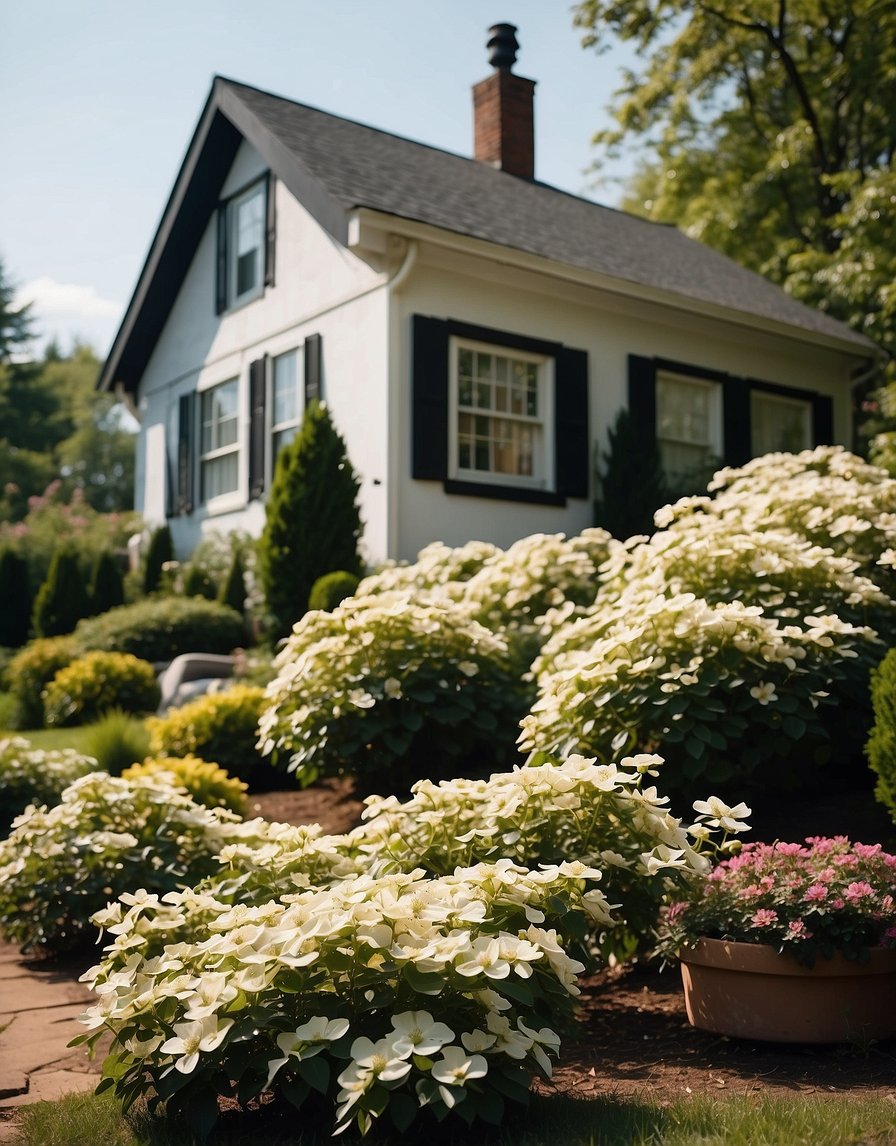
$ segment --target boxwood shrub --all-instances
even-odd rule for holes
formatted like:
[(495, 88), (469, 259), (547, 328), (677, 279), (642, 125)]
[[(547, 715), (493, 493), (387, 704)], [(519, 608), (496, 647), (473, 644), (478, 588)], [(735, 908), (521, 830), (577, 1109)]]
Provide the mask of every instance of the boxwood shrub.
[(896, 649), (891, 649), (871, 675), (871, 692), (874, 715), (874, 722), (866, 749), (870, 765), (877, 777), (875, 792), (877, 800), (885, 806), (896, 823)]
[(181, 758), (158, 757), (148, 758), (127, 768), (122, 774), (123, 779), (130, 780), (143, 776), (164, 772), (173, 776), (176, 784), (184, 789), (194, 801), (210, 808), (221, 807), (242, 816), (246, 810), (246, 784), (229, 774), (217, 764), (191, 755)]
[(245, 637), (242, 619), (233, 609), (215, 602), (197, 598), (162, 597), (150, 599), (112, 609), (104, 614), (81, 622), (74, 633), (76, 641), (82, 652), (95, 650), (125, 652), (151, 662), (169, 661), (180, 654), (195, 652), (225, 654), (244, 644)]
[(5, 676), (14, 704), (11, 726), (16, 729), (36, 729), (42, 727), (44, 715), (42, 697), (43, 690), (59, 670), (71, 663), (78, 656), (78, 649), (72, 635), (33, 639), (13, 657), (6, 669)]
[(86, 654), (60, 670), (47, 687), (44, 696), (44, 720), (49, 727), (90, 723), (113, 708), (136, 714), (153, 711), (159, 703), (159, 689), (152, 664), (127, 653), (95, 651)]

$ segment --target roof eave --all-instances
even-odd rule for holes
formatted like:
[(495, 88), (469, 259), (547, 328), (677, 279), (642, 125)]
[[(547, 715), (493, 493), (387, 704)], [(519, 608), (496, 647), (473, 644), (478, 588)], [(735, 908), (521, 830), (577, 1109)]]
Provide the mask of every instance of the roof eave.
[(418, 220), (390, 214), (359, 205), (351, 215), (349, 232), (353, 240), (350, 245), (371, 244), (371, 232), (384, 229), (436, 245), (488, 259), (493, 262), (604, 291), (624, 298), (648, 302), (698, 316), (708, 316), (752, 330), (758, 330), (814, 346), (835, 350), (863, 362), (879, 358), (881, 349), (868, 338), (845, 327), (843, 336), (801, 327), (791, 323), (729, 307), (549, 259), (544, 256), (453, 231)]

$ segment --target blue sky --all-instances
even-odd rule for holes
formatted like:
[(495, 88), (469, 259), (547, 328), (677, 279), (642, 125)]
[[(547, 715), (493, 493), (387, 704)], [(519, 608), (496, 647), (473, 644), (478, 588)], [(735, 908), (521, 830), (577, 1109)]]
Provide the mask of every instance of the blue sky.
[(599, 55), (582, 48), (569, 5), (545, 0), (189, 0), (0, 0), (0, 96), (4, 109), (0, 137), (4, 176), (0, 181), (0, 256), (22, 299), (31, 299), (40, 332), (59, 337), (64, 350), (79, 335), (104, 356), (132, 290), (215, 73), (466, 156), (472, 152), (472, 85), (490, 73), (485, 46), (487, 27), (496, 22), (516, 23), (521, 47), (515, 71), (536, 80), (536, 176), (563, 189), (614, 203), (620, 192), (612, 181), (597, 188), (587, 170), (596, 156), (589, 139), (608, 119), (605, 107), (621, 79), (622, 52)]

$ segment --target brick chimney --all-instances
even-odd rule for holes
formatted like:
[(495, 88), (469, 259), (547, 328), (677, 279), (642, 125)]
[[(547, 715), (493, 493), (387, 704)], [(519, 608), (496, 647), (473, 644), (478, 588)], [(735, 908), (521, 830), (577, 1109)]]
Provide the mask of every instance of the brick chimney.
[(490, 27), (487, 44), (489, 59), (496, 71), (473, 87), (475, 159), (522, 178), (534, 180), (534, 125), (533, 106), (535, 81), (511, 73), (519, 46), (514, 24), (502, 23)]

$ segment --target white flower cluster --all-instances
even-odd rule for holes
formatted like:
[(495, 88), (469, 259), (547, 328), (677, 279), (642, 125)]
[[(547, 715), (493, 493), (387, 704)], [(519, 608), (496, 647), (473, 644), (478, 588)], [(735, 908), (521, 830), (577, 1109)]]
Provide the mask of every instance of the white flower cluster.
[(210, 809), (193, 801), (167, 772), (126, 780), (95, 771), (79, 778), (64, 791), (55, 807), (32, 807), (16, 820), (9, 838), (0, 843), (0, 925), (8, 939), (19, 942), (26, 949), (68, 950), (93, 940), (89, 916), (117, 894), (139, 885), (165, 890), (199, 879), (215, 870), (217, 853), (232, 839), (249, 835), (237, 815), (221, 808)]
[(55, 804), (59, 799), (64, 789), (80, 777), (98, 769), (96, 760), (71, 749), (53, 750), (35, 749), (29, 741), (21, 737), (11, 737), (0, 740), (0, 830), (30, 805)]
[(449, 597), (455, 598), (460, 595), (459, 585), (468, 580), (488, 561), (501, 554), (501, 550), (490, 542), (472, 541), (463, 546), (452, 548), (441, 542), (434, 542), (421, 549), (415, 562), (387, 562), (376, 572), (363, 579), (359, 584), (356, 595), (361, 597), (400, 591), (417, 592), (434, 589), (443, 589)]
[[(102, 962), (84, 976), (100, 997), (83, 1019), (95, 1038), (108, 1029), (116, 1035), (111, 1060), (121, 1088), (150, 1077), (170, 1099), (196, 1078), (237, 1078), (242, 1100), (288, 1082), (293, 1102), (310, 1086), (335, 1096), (338, 1131), (355, 1119), (363, 1132), (401, 1090), (410, 1122), (423, 1104), (447, 1111), (466, 1101), (474, 1114), (483, 1093), (474, 1080), (505, 1074), (503, 1092), (536, 1069), (549, 1076), (560, 1037), (534, 1017), (546, 1004), (568, 1016), (582, 964), (567, 956), (549, 916), (576, 912), (597, 923), (609, 919), (608, 903), (596, 888), (586, 889), (601, 873), (580, 863), (565, 863), (531, 871), (503, 859), (430, 880), (419, 871), (379, 877), (361, 874), (255, 906), (222, 902), (202, 892), (127, 895), (97, 918), (115, 937)], [(163, 940), (186, 925), (191, 912), (202, 917), (202, 939), (172, 943)]]

